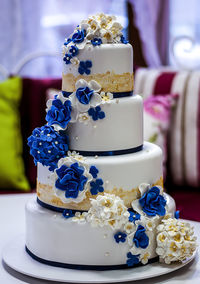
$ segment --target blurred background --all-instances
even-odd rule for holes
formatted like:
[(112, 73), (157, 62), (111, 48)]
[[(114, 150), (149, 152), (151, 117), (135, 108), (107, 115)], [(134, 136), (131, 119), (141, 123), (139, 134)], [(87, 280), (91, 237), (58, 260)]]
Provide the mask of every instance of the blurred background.
[(65, 38), (71, 34), (78, 23), (89, 15), (99, 12), (115, 14), (124, 28), (123, 32), (125, 36), (133, 46), (134, 50), (135, 91), (144, 97), (144, 139), (160, 145), (164, 153), (163, 163), (166, 189), (175, 197), (179, 209), (185, 208), (183, 217), (200, 221), (200, 213), (198, 209), (198, 204), (200, 200), (200, 88), (200, 1), (196, 0), (75, 0), (0, 0), (0, 136), (0, 193), (19, 192), (34, 190), (36, 178), (36, 168), (30, 155), (26, 142), (34, 128), (45, 124), (45, 104), (53, 89), (61, 89), (62, 60), (61, 53), (61, 47)]

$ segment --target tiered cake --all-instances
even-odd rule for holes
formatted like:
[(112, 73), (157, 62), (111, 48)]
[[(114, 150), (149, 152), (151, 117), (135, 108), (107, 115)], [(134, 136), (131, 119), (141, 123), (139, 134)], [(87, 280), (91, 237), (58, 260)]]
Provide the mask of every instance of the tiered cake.
[(191, 255), (195, 249), (195, 238), (192, 236), (193, 232), (189, 225), (179, 221), (174, 217), (175, 211), (175, 205), (173, 199), (163, 192), (162, 167), (162, 153), (159, 147), (151, 143), (143, 142), (143, 120), (142, 97), (133, 94), (133, 55), (132, 46), (126, 41), (121, 32), (122, 26), (117, 22), (115, 17), (102, 14), (98, 14), (81, 22), (74, 32), (65, 42), (63, 48), (63, 77), (62, 92), (56, 94), (54, 99), (47, 102), (47, 125), (34, 130), (28, 141), (34, 160), (38, 167), (37, 190), (37, 200), (30, 201), (26, 207), (26, 251), (37, 260), (52, 265), (65, 267), (105, 269), (139, 265), (141, 263), (145, 264), (156, 259), (159, 254), (161, 259), (168, 263), (173, 261), (182, 260)]

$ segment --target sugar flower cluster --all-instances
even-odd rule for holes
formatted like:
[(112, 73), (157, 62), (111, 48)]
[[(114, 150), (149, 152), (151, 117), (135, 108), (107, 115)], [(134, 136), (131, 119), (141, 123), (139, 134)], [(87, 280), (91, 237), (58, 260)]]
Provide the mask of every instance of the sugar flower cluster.
[(113, 43), (120, 43), (127, 44), (128, 42), (124, 37), (122, 33), (123, 26), (117, 21), (116, 16), (107, 15), (103, 13), (100, 13), (95, 15), (87, 17), (89, 19), (84, 20), (77, 26), (72, 34), (65, 41), (63, 47), (63, 60), (66, 65), (72, 64), (74, 68), (77, 68), (78, 73), (82, 75), (90, 75), (92, 66), (92, 61), (88, 59), (85, 61), (79, 61), (79, 51), (85, 48), (85, 46), (89, 44), (89, 45), (94, 47), (98, 46), (102, 44)]
[(31, 136), (28, 139), (28, 145), (30, 148), (30, 153), (34, 158), (35, 165), (38, 162), (45, 166), (49, 166), (49, 170), (52, 171), (57, 167), (58, 160), (66, 155), (66, 153), (68, 150), (68, 136), (66, 135), (59, 134), (59, 133), (55, 131), (53, 127), (45, 125), (39, 128), (34, 129)]
[(55, 96), (55, 98), (47, 101), (46, 116), (46, 120), (48, 125), (53, 127), (56, 131), (65, 130), (67, 129), (69, 123), (73, 123), (78, 121), (87, 125), (91, 117), (94, 121), (105, 118), (105, 114), (99, 105), (102, 103), (109, 103), (113, 96), (111, 93), (100, 92), (101, 88), (100, 84), (94, 80), (88, 81), (81, 79), (76, 82), (75, 86), (76, 90), (71, 94), (66, 95), (61, 92)]
[(163, 219), (161, 223), (157, 228), (157, 245), (156, 252), (160, 257), (160, 261), (164, 262), (168, 264), (175, 261), (184, 261), (187, 257), (191, 257), (196, 249), (197, 246), (196, 241), (196, 237), (194, 237), (194, 231), (190, 224), (176, 219), (177, 218), (171, 218), (167, 219)]
[(128, 213), (127, 208), (124, 204), (123, 200), (121, 199), (117, 196), (110, 194), (104, 193), (104, 195), (98, 195), (96, 199), (91, 199), (91, 207), (88, 212), (87, 219), (87, 221), (91, 223), (92, 226), (98, 226), (102, 227), (105, 226), (109, 226), (113, 229), (120, 229), (122, 225), (123, 225), (128, 222), (129, 212)]

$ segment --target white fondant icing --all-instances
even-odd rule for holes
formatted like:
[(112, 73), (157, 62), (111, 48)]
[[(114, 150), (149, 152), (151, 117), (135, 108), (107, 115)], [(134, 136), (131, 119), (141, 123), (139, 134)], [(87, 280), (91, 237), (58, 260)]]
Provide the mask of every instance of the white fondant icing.
[[(99, 171), (98, 177), (103, 179), (104, 183), (104, 189), (108, 190), (112, 190), (114, 187), (121, 188), (124, 190), (130, 190), (139, 186), (143, 182), (147, 183), (152, 184), (159, 180), (162, 176), (162, 153), (161, 149), (157, 146), (151, 143), (145, 142), (143, 150), (132, 154), (121, 155), (111, 156), (102, 156), (97, 158), (93, 157), (86, 157), (85, 162), (90, 166), (95, 165)], [(43, 164), (38, 163), (38, 181), (43, 184), (52, 185), (51, 172), (49, 172), (48, 167), (41, 165)]]
[[(121, 150), (133, 148), (139, 146), (143, 144), (143, 116), (142, 99), (139, 95), (135, 95), (127, 98), (121, 98), (117, 104), (117, 99), (111, 100), (109, 104), (100, 104), (101, 110), (105, 112), (105, 118), (95, 121), (91, 118), (87, 124), (82, 123), (78, 121), (74, 123), (69, 123), (67, 133), (69, 136), (69, 149), (80, 151), (104, 151)], [(76, 140), (76, 136), (78, 139)]]
[[(26, 206), (26, 245), (30, 251), (39, 257), (48, 260), (72, 264), (97, 265), (112, 265), (125, 264), (127, 260), (127, 254), (130, 250), (131, 246), (127, 241), (124, 243), (115, 243), (114, 234), (119, 230), (113, 230), (110, 226), (98, 227), (92, 227), (90, 223), (86, 222), (73, 222), (72, 218), (66, 219), (63, 217), (61, 213), (57, 213), (42, 207), (34, 200), (30, 200)], [(148, 249), (149, 259), (156, 256), (155, 250), (156, 248), (156, 227), (152, 231), (148, 231), (148, 235), (150, 240), (150, 244)], [(134, 255), (134, 247), (132, 247), (132, 252)], [(172, 202), (172, 198), (167, 202)]]
[[(90, 68), (91, 74), (100, 74), (108, 72), (114, 72), (115, 74), (132, 73), (133, 71), (133, 50), (131, 44), (118, 44), (102, 44), (99, 46), (85, 45), (84, 49), (80, 49), (78, 56), (79, 61), (84, 61), (88, 60), (92, 61), (92, 67)], [(73, 64), (66, 64), (63, 60), (63, 74), (71, 73), (75, 76), (81, 75), (78, 73), (78, 67)]]

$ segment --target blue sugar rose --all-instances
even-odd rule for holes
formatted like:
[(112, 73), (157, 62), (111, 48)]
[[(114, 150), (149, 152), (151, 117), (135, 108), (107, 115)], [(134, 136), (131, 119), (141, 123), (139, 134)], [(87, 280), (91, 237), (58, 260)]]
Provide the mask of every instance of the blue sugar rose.
[(149, 245), (149, 239), (145, 232), (147, 230), (141, 225), (139, 225), (136, 232), (135, 233), (133, 238), (133, 242), (134, 242), (136, 247), (138, 248), (140, 247), (144, 249)]
[(52, 126), (53, 125), (59, 125), (62, 129), (66, 129), (69, 122), (70, 122), (71, 118), (71, 110), (72, 112), (71, 102), (70, 100), (66, 100), (64, 103), (60, 100), (58, 99), (54, 99), (50, 108), (47, 112), (46, 116), (46, 120), (48, 124), (48, 125)]
[(86, 86), (87, 87), (81, 87), (76, 90), (76, 97), (78, 98), (79, 102), (85, 105), (89, 104), (94, 92), (94, 91), (90, 89), (90, 88)]
[(56, 171), (58, 178), (56, 181), (55, 186), (59, 189), (65, 191), (65, 197), (68, 198), (77, 198), (79, 194), (80, 191), (83, 191), (85, 183), (86, 183), (88, 179), (84, 174), (84, 168), (81, 166), (76, 162), (77, 163), (73, 163), (70, 167), (63, 165), (59, 168)]
[(53, 129), (54, 128), (46, 125), (39, 128), (35, 128), (37, 129), (33, 130), (32, 134), (28, 139), (28, 145), (30, 148), (30, 153), (34, 158), (34, 163), (40, 162), (41, 164), (45, 166), (49, 166), (49, 170), (52, 171), (57, 167), (58, 160), (63, 157), (67, 155), (66, 154), (68, 150), (68, 143), (69, 145), (68, 137), (65, 135), (60, 134)]
[(162, 195), (160, 195), (160, 190), (158, 187), (154, 186), (145, 193), (144, 194), (139, 200), (139, 204), (141, 205), (143, 211), (149, 216), (155, 216), (157, 215), (164, 216), (166, 212), (165, 208), (166, 202), (166, 201)]
[(84, 40), (85, 35), (85, 31), (83, 30), (77, 30), (77, 32), (75, 32), (72, 36), (72, 40), (73, 42), (78, 44), (79, 43), (83, 42)]

